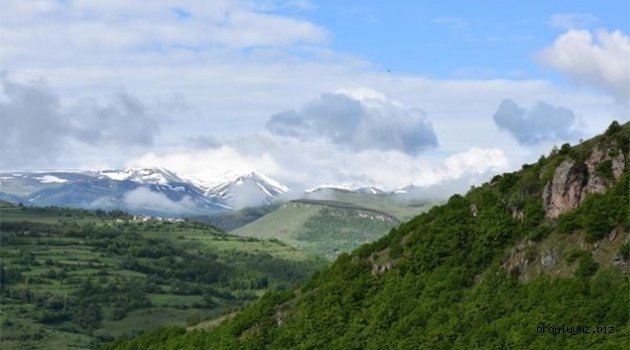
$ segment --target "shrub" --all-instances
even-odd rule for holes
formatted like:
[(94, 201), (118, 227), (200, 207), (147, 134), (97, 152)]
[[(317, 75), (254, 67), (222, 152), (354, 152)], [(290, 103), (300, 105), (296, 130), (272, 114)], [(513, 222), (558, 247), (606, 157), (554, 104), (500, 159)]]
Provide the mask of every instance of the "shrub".
[(609, 181), (613, 181), (614, 180), (614, 176), (612, 166), (612, 160), (609, 159), (601, 162), (596, 165), (595, 169), (595, 173), (600, 177), (604, 179)]
[(617, 121), (613, 121), (606, 130), (605, 135), (609, 136), (614, 134), (621, 130), (622, 128), (618, 122)]
[(583, 278), (589, 277), (595, 274), (599, 267), (599, 264), (594, 261), (591, 254), (587, 254), (581, 259), (578, 267), (576, 270), (575, 275), (579, 277), (585, 277)]
[(569, 250), (565, 255), (565, 261), (570, 264), (574, 262), (579, 259), (583, 258), (590, 255), (587, 251), (577, 248), (576, 248)]

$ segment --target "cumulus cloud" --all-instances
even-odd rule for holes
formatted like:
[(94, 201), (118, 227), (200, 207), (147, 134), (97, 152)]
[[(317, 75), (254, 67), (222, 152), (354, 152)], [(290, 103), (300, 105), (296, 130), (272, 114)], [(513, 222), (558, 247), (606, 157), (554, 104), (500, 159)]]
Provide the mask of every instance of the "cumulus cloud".
[(365, 98), (361, 99), (346, 93), (328, 93), (308, 103), (298, 111), (294, 110), (287, 111), (273, 115), (267, 123), (267, 128), (272, 134), (305, 140), (315, 138), (322, 138), (327, 139), (338, 145), (345, 145), (355, 150), (377, 149), (382, 150), (398, 150), (410, 154), (417, 154), (422, 151), (437, 145), (437, 139), (432, 125), (421, 110), (404, 107), (400, 104), (372, 94)]
[(595, 34), (585, 30), (570, 30), (557, 38), (553, 45), (540, 52), (539, 57), (543, 63), (561, 71), (578, 84), (593, 86), (604, 90), (620, 101), (630, 101), (630, 38), (620, 31), (599, 30)]
[(190, 197), (186, 196), (178, 201), (174, 201), (168, 198), (165, 194), (152, 191), (150, 189), (143, 187), (140, 187), (128, 192), (123, 196), (123, 202), (129, 209), (139, 209), (172, 212), (184, 212), (192, 210), (194, 207), (194, 203)]
[(506, 99), (501, 104), (493, 116), (494, 122), (499, 129), (508, 131), (518, 142), (524, 145), (533, 145), (542, 141), (557, 140), (566, 140), (575, 138), (580, 135), (573, 129), (576, 117), (571, 110), (561, 107), (557, 107), (541, 101), (529, 109), (518, 106), (515, 102), (510, 99)]
[(2, 167), (12, 167), (27, 166), (35, 164), (41, 167), (51, 166), (54, 159), (67, 151), (70, 143), (100, 147), (110, 145), (123, 147), (150, 146), (159, 130), (157, 122), (140, 101), (129, 94), (119, 94), (104, 103), (86, 100), (71, 106), (64, 106), (58, 94), (42, 79), (25, 82), (11, 81), (4, 72), (0, 77), (3, 93), (0, 97), (0, 147)]

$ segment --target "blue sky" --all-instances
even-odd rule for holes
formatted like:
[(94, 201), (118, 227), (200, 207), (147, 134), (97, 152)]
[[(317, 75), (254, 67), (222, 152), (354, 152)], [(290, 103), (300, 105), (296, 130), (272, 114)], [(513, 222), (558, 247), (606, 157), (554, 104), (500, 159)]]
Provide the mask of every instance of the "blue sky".
[(494, 78), (507, 77), (524, 78), (547, 77), (554, 74), (548, 70), (543, 69), (533, 61), (532, 54), (552, 41), (566, 29), (552, 22), (553, 15), (585, 15), (593, 17), (576, 23), (576, 27), (591, 29), (601, 27), (627, 29), (630, 12), (630, 3), (626, 1), (540, 1), (462, 1), (329, 1), (313, 1), (312, 9), (289, 9), (284, 12), (305, 18), (326, 28), (331, 32), (330, 46), (335, 50), (359, 56), (369, 60), (378, 68), (404, 74), (419, 74), (435, 78)]
[(353, 183), (393, 188), (409, 183), (428, 185), (446, 182), (474, 183), (491, 174), (513, 169), (546, 153), (553, 145), (580, 140), (600, 132), (613, 120), (629, 120), (630, 74), (629, 2), (625, 1), (422, 1), (197, 0), (136, 2), (122, 1), (41, 0), (33, 1), (7, 0), (0, 2), (0, 63), (2, 136), (0, 169), (88, 169), (133, 166), (160, 166), (209, 180), (223, 173), (259, 171), (297, 187), (329, 183)]

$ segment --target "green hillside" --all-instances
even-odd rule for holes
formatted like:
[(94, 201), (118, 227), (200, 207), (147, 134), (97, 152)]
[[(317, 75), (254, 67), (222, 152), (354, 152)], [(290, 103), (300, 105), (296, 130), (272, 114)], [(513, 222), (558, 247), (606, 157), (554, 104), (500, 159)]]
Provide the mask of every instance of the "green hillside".
[[(349, 204), (367, 209), (371, 209), (384, 212), (394, 217), (400, 221), (405, 221), (427, 210), (432, 204), (428, 202), (410, 199), (402, 195), (387, 193), (378, 194), (362, 193), (338, 189), (334, 189), (330, 188), (325, 190), (325, 195), (318, 192), (307, 194), (305, 200), (323, 201), (325, 197), (329, 203), (344, 203)], [(218, 214), (210, 216), (199, 216), (191, 218), (200, 221), (207, 222), (226, 231), (234, 231), (258, 219), (279, 208), (283, 204), (277, 203), (258, 207), (251, 207), (242, 209), (238, 211)], [(319, 199), (310, 198), (314, 197)]]
[(27, 208), (2, 202), (0, 209), (0, 300), (2, 305), (0, 343), (2, 349), (47, 349), (92, 348), (100, 342), (164, 325), (182, 326), (229, 312), (254, 300), (265, 291), (285, 289), (305, 279), (324, 264), (323, 260), (305, 254), (281, 243), (233, 236), (204, 224), (150, 220), (136, 220), (122, 212), (89, 211), (53, 208)]
[(630, 289), (628, 275), (630, 255), (630, 227), (629, 208), (630, 180), (628, 147), (630, 142), (630, 125), (612, 124), (605, 134), (574, 147), (566, 145), (517, 172), (501, 175), (462, 196), (458, 195), (403, 224), (378, 241), (361, 247), (350, 254), (343, 254), (330, 266), (319, 272), (307, 283), (292, 291), (270, 293), (212, 331), (186, 331), (181, 328), (160, 329), (131, 340), (115, 342), (107, 349), (627, 349), (630, 335)]
[(334, 192), (333, 200), (338, 202), (347, 203), (388, 213), (401, 221), (407, 221), (429, 209), (434, 204), (424, 201), (420, 201), (409, 199), (404, 196), (390, 193), (378, 194), (372, 194), (360, 193), (349, 191), (338, 190)]
[(274, 211), (232, 232), (237, 235), (267, 239), (276, 239), (298, 249), (331, 259), (343, 252), (347, 252), (361, 245), (375, 240), (386, 234), (393, 227), (399, 223), (395, 217), (386, 213), (346, 203), (331, 201), (305, 200), (299, 200), (284, 204)]

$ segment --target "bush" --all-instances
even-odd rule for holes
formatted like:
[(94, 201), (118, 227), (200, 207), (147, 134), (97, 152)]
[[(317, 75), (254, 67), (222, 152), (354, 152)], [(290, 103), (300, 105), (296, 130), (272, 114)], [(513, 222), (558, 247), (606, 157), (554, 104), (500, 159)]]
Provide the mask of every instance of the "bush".
[(613, 181), (614, 180), (614, 176), (612, 166), (612, 160), (609, 159), (601, 162), (596, 165), (595, 169), (595, 173), (600, 177), (604, 179), (609, 181)]
[(610, 136), (616, 133), (622, 129), (622, 128), (618, 122), (617, 121), (613, 121), (609, 126), (605, 133), (605, 135)]
[(583, 258), (590, 255), (590, 253), (582, 249), (576, 248), (569, 250), (565, 255), (565, 261), (570, 264), (574, 262), (579, 259)]
[(583, 278), (589, 277), (595, 274), (599, 267), (599, 264), (594, 261), (591, 254), (587, 254), (581, 259), (578, 267), (576, 270), (575, 275), (579, 277), (585, 277)]
[(559, 232), (567, 234), (570, 234), (577, 230), (581, 229), (582, 227), (576, 210), (572, 210), (562, 214), (558, 219), (558, 225), (557, 227)]
[(117, 307), (113, 309), (112, 316), (112, 320), (120, 320), (126, 317), (127, 313), (125, 309), (121, 307)]
[(566, 143), (562, 145), (558, 153), (558, 154), (562, 155), (566, 155), (570, 153), (571, 151), (571, 147), (569, 143)]

